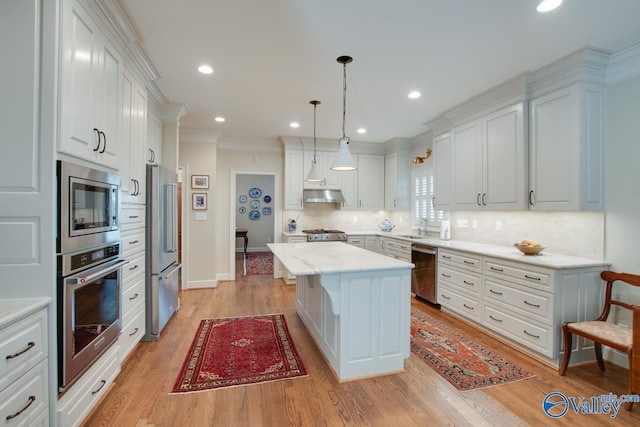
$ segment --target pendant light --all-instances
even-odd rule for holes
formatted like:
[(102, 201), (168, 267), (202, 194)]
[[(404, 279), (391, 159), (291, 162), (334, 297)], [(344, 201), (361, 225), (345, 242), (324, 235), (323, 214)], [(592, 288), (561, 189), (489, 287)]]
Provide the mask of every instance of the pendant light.
[(357, 166), (348, 148), (349, 138), (345, 134), (346, 108), (346, 64), (351, 63), (354, 58), (347, 56), (341, 56), (337, 58), (337, 62), (343, 64), (343, 108), (342, 131), (342, 137), (339, 141), (339, 152), (331, 168), (332, 170), (341, 171), (352, 171), (357, 169)]
[(317, 100), (313, 100), (308, 103), (313, 105), (314, 110), (313, 129), (314, 153), (313, 160), (311, 165), (311, 169), (305, 180), (307, 182), (311, 182), (315, 183), (324, 181), (321, 172), (317, 166), (317, 153), (316, 130), (316, 111), (317, 107), (321, 102)]

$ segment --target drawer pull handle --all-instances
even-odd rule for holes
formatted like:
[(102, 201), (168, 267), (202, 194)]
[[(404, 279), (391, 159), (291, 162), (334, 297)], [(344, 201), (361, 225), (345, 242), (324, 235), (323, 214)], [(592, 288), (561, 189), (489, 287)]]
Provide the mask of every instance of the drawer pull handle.
[(135, 294), (131, 297), (129, 299), (130, 301), (135, 299), (140, 295), (137, 293)]
[(467, 264), (474, 265), (475, 265), (475, 262), (466, 260), (462, 261)]
[(492, 266), (489, 268), (494, 271), (502, 272), (504, 271), (503, 269)]
[(9, 421), (17, 417), (29, 408), (33, 403), (36, 399), (36, 396), (30, 395), (32, 396), (29, 396), (27, 404), (21, 409), (17, 412), (11, 415), (6, 416), (6, 420)]
[(95, 390), (90, 393), (93, 395), (94, 395), (98, 393), (103, 388), (106, 383), (106, 381), (105, 380), (101, 380), (101, 383), (99, 387)]
[(469, 306), (463, 303), (463, 305), (465, 308), (473, 310), (474, 308), (475, 307)]
[(128, 335), (131, 336), (132, 336), (136, 334), (139, 330), (140, 329), (136, 327), (134, 331), (133, 332)]
[(139, 240), (133, 240), (135, 241), (130, 241), (129, 244), (131, 244), (131, 245), (139, 243)]
[(524, 303), (528, 305), (533, 307), (540, 308), (540, 305), (538, 304), (534, 304), (529, 302), (525, 300), (524, 299)]
[(533, 277), (525, 274), (525, 278), (529, 279), (536, 280), (540, 281), (542, 279), (538, 277)]
[(471, 286), (475, 286), (476, 285), (472, 282), (469, 282), (465, 280), (463, 280), (463, 284), (464, 283)]
[(502, 292), (498, 292), (491, 289), (489, 289), (489, 293), (490, 292), (493, 294), (501, 296), (504, 294)]
[(139, 267), (137, 264), (135, 265), (134, 266), (129, 268), (129, 271), (132, 271), (138, 268)]
[(537, 339), (541, 338), (540, 337), (539, 335), (535, 335), (530, 333), (525, 330), (524, 329), (524, 333), (529, 336), (533, 337)]
[(25, 348), (13, 354), (9, 355), (6, 356), (6, 360), (9, 360), (17, 357), (23, 354), (28, 351), (35, 346), (35, 343), (31, 341), (30, 341)]
[(501, 323), (504, 321), (501, 319), (496, 318), (491, 315), (490, 314), (489, 318), (497, 322)]
[(447, 296), (446, 296), (443, 294), (441, 294), (441, 297), (445, 299), (450, 300), (451, 298)]
[(451, 278), (451, 276), (447, 274), (443, 273), (441, 273), (442, 276), (447, 278)]
[(442, 255), (441, 254), (442, 258), (447, 259), (451, 259), (451, 256)]
[(135, 219), (140, 217), (137, 215), (131, 215), (130, 214), (129, 219)]

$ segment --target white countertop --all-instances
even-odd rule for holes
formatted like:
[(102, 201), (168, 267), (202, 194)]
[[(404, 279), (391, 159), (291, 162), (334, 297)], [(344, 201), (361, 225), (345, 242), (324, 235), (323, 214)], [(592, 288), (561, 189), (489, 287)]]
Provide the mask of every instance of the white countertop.
[(355, 272), (404, 268), (412, 268), (413, 264), (340, 242), (302, 242), (298, 243), (267, 243), (269, 248), (291, 275), (308, 275), (343, 272)]
[[(463, 251), (485, 256), (526, 263), (532, 265), (557, 269), (579, 268), (590, 267), (607, 267), (611, 264), (606, 261), (578, 257), (552, 253), (545, 250), (540, 255), (532, 256), (524, 255), (516, 248), (512, 246), (502, 246), (456, 240), (440, 240), (439, 238), (427, 237), (419, 239), (412, 239), (401, 236), (415, 233), (368, 231), (357, 231), (353, 232), (345, 231), (346, 235), (359, 235), (357, 236), (376, 235), (382, 237), (390, 237), (409, 242), (427, 245), (439, 248), (443, 248)], [(305, 236), (307, 235), (299, 231), (294, 233), (282, 233), (287, 236)]]
[(51, 299), (46, 297), (41, 298), (8, 299), (0, 299), (0, 328), (3, 328), (28, 315), (35, 312), (51, 303)]

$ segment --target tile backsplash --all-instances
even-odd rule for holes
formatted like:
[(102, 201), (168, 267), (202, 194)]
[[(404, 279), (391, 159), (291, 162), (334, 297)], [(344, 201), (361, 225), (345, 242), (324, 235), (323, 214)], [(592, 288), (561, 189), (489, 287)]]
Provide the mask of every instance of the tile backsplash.
[[(545, 252), (602, 260), (604, 256), (604, 214), (600, 212), (497, 212), (456, 211), (450, 213), (452, 239), (506, 246), (510, 246), (526, 238), (536, 240), (547, 248)], [(335, 204), (307, 204), (303, 211), (283, 211), (284, 229), (289, 218), (294, 218), (298, 224), (297, 230), (318, 228), (337, 229), (349, 232), (366, 231), (377, 231), (379, 222), (387, 219), (396, 225), (394, 232), (412, 232), (413, 221), (411, 211), (399, 212), (382, 211), (372, 212), (339, 210)], [(458, 227), (459, 220), (467, 223), (467, 228)], [(437, 233), (429, 233), (435, 237), (439, 237)]]

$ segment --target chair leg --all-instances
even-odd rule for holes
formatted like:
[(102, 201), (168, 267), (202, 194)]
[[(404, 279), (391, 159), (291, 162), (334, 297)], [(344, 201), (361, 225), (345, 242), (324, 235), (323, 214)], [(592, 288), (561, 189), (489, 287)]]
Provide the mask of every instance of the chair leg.
[(572, 335), (567, 329), (567, 321), (562, 326), (563, 333), (564, 337), (564, 352), (563, 359), (560, 366), (559, 371), (559, 376), (564, 376), (566, 372), (569, 362), (571, 356), (572, 340)]
[(602, 355), (602, 346), (600, 343), (594, 342), (594, 346), (596, 355), (596, 360), (597, 358), (598, 365), (601, 371), (605, 371), (605, 367)]
[[(634, 392), (634, 383), (633, 378), (634, 374), (633, 357), (633, 351), (628, 352), (629, 368), (629, 376), (628, 395), (632, 395), (637, 393)], [(626, 410), (631, 411), (633, 407), (633, 401), (630, 401), (625, 403), (625, 408)]]

